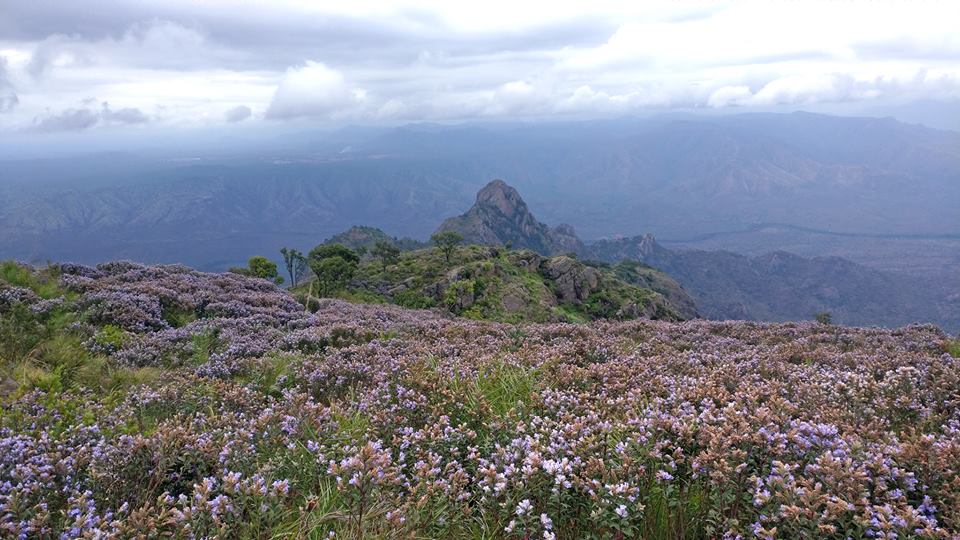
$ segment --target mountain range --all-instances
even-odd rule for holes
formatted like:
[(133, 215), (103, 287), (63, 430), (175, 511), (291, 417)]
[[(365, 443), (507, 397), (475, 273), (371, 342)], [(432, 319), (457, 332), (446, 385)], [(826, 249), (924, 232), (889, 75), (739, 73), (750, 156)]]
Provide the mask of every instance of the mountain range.
[[(251, 250), (269, 255), (285, 244), (308, 250), (320, 239), (361, 223), (422, 240), (444, 219), (470, 205), (477, 191), (491, 178), (508, 178), (548, 223), (570, 223), (585, 240), (655, 233), (664, 245), (716, 249), (758, 254), (781, 244), (806, 257), (831, 252), (881, 270), (892, 270), (941, 279), (960, 264), (960, 134), (876, 118), (855, 118), (797, 113), (720, 116), (668, 116), (600, 121), (406, 126), (297, 133), (236, 151), (203, 154), (187, 146), (137, 154), (103, 154), (53, 159), (8, 160), (0, 164), (0, 253), (38, 263), (48, 259), (95, 262), (125, 257), (150, 262), (182, 262), (204, 269), (220, 269), (243, 262)], [(770, 226), (790, 231), (789, 238), (770, 237)]]
[(494, 180), (480, 190), (473, 206), (465, 214), (445, 220), (437, 231), (453, 230), (461, 234), (467, 243), (505, 245), (529, 249), (548, 255), (572, 253), (579, 257), (614, 264), (626, 261), (638, 261), (663, 271), (681, 284), (693, 299), (700, 314), (708, 318), (777, 321), (811, 319), (815, 313), (830, 312), (837, 322), (852, 325), (872, 325), (895, 326), (921, 321), (933, 321), (947, 328), (960, 328), (960, 298), (942, 298), (936, 290), (919, 281), (878, 271), (839, 257), (806, 258), (784, 251), (776, 251), (756, 256), (747, 256), (723, 250), (673, 250), (660, 245), (651, 234), (634, 237), (583, 243), (570, 226), (552, 228), (536, 219), (516, 190), (501, 180)]
[[(960, 134), (901, 123), (888, 118), (856, 118), (796, 113), (719, 116), (675, 115), (611, 120), (519, 123), (423, 124), (287, 134), (240, 149), (203, 153), (184, 145), (134, 155), (113, 153), (62, 158), (9, 160), (0, 163), (0, 256), (30, 261), (65, 260), (88, 263), (125, 258), (147, 262), (181, 262), (209, 271), (242, 264), (252, 253), (276, 257), (281, 245), (309, 251), (318, 241), (359, 223), (423, 242), (447, 218), (467, 209), (490, 178), (508, 178), (550, 228), (526, 231), (530, 246), (548, 253), (582, 252), (577, 243), (641, 244), (645, 233), (655, 233), (659, 246), (673, 253), (726, 251), (739, 269), (765, 266), (765, 254), (782, 249), (819, 263), (810, 272), (830, 271), (837, 255), (890, 280), (930, 310), (892, 311), (888, 320), (955, 320), (960, 289)], [(766, 317), (747, 295), (718, 298), (716, 316), (746, 312)], [(656, 262), (689, 281), (698, 272), (682, 270), (678, 257)], [(878, 284), (876, 296), (901, 294)], [(478, 236), (490, 233), (474, 227), (460, 227)], [(878, 297), (875, 313), (890, 305)], [(707, 313), (711, 304), (701, 297), (700, 306)], [(497, 238), (497, 242), (517, 244), (518, 239)], [(796, 314), (816, 306), (798, 306)]]

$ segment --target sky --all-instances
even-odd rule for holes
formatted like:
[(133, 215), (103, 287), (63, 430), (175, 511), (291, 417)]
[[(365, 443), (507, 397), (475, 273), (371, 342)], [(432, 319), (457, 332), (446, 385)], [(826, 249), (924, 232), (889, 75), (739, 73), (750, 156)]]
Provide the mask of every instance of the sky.
[(250, 130), (289, 127), (540, 118), (591, 118), (685, 110), (726, 112), (797, 109), (852, 113), (878, 107), (907, 111), (916, 103), (960, 104), (960, 2), (803, 1), (726, 2), (484, 1), (272, 1), (176, 0), (104, 1), (0, 0), (0, 135), (37, 138), (67, 133), (125, 133), (196, 128)]

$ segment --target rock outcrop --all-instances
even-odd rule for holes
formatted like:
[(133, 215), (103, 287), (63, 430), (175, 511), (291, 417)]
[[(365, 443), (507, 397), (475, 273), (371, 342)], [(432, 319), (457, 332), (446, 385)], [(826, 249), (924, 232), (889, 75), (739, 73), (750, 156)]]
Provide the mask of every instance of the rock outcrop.
[(600, 286), (601, 273), (596, 269), (585, 265), (567, 256), (558, 256), (560, 257), (549, 258), (542, 261), (539, 268), (540, 272), (554, 283), (555, 293), (560, 302), (582, 303)]
[(492, 181), (478, 192), (475, 203), (465, 214), (445, 220), (436, 232), (455, 231), (461, 234), (466, 244), (491, 245), (502, 245), (517, 249), (529, 249), (544, 255), (555, 255), (571, 253), (580, 254), (587, 253), (584, 244), (576, 235), (572, 227), (568, 225), (562, 225), (552, 228), (537, 220), (517, 191), (502, 180), (497, 179)]

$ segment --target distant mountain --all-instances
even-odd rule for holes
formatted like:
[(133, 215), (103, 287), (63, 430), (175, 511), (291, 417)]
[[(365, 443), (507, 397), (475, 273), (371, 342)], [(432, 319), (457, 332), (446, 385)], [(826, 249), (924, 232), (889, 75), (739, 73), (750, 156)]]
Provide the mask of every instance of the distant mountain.
[[(357, 222), (399, 235), (425, 240), (443, 219), (460, 213), (474, 202), (477, 191), (492, 178), (508, 178), (545, 223), (570, 223), (584, 240), (654, 232), (667, 247), (685, 246), (729, 250), (756, 255), (784, 246), (805, 256), (833, 253), (884, 271), (902, 271), (914, 277), (952, 276), (960, 262), (960, 133), (930, 129), (881, 118), (847, 118), (798, 113), (718, 116), (677, 115), (596, 121), (406, 126), (325, 133), (309, 132), (239, 150), (227, 148), (217, 155), (199, 155), (194, 148), (144, 155), (107, 154), (65, 159), (15, 160), (0, 162), (0, 254), (41, 263), (49, 259), (92, 263), (123, 258), (154, 262), (181, 262), (212, 271), (243, 263), (252, 253), (277, 257), (281, 245), (306, 250)], [(578, 250), (567, 227), (528, 236), (550, 244), (537, 247), (555, 253)], [(784, 243), (764, 223), (788, 231), (817, 230)], [(710, 235), (710, 244), (694, 243)], [(943, 296), (960, 293), (955, 286)]]
[[(683, 286), (682, 296), (692, 298), (699, 314), (712, 319), (740, 319), (769, 321), (810, 320), (817, 312), (830, 311), (836, 321), (844, 324), (897, 326), (919, 321), (935, 321), (949, 328), (960, 328), (960, 316), (926, 282), (880, 272), (839, 257), (804, 258), (781, 250), (751, 257), (726, 251), (672, 250), (661, 245), (650, 235), (599, 241), (586, 245), (568, 228), (563, 235), (557, 235), (554, 229), (536, 220), (518, 191), (501, 180), (495, 180), (481, 190), (473, 207), (465, 214), (445, 221), (439, 230), (455, 230), (463, 234), (468, 244), (503, 245), (508, 243), (548, 255), (571, 250), (586, 259), (593, 259), (616, 265), (616, 276), (628, 282), (657, 289), (643, 281), (643, 269), (652, 267), (664, 272)], [(669, 297), (669, 291), (658, 291)]]
[(537, 220), (530, 211), (516, 189), (508, 185), (502, 180), (496, 179), (484, 186), (477, 194), (475, 203), (465, 214), (445, 220), (436, 232), (453, 231), (460, 233), (467, 244), (490, 245), (504, 245), (519, 249), (529, 249), (542, 254), (552, 255), (567, 253), (583, 253), (586, 249), (570, 225), (561, 225), (555, 228), (551, 228)]
[(960, 328), (960, 312), (923, 280), (880, 272), (839, 257), (821, 257), (807, 258), (781, 251), (751, 257), (726, 251), (673, 250), (662, 247), (650, 234), (631, 238), (599, 241), (589, 245), (595, 257), (608, 261), (631, 259), (640, 260), (671, 275), (690, 292), (702, 314), (710, 319), (742, 319), (772, 321), (805, 320), (822, 311), (831, 312), (835, 321), (843, 324), (897, 326), (920, 321), (934, 321), (949, 329)]
[(378, 228), (366, 226), (353, 226), (345, 231), (332, 236), (323, 242), (327, 244), (341, 244), (355, 250), (363, 249), (369, 252), (380, 241), (388, 242), (403, 251), (410, 251), (427, 247), (427, 243), (407, 237), (399, 238), (391, 236)]

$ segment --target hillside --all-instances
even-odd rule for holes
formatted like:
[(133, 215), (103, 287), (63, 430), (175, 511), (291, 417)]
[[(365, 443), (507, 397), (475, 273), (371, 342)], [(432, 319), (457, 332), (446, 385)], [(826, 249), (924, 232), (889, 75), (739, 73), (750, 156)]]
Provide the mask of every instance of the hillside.
[(367, 226), (353, 226), (346, 230), (330, 237), (323, 242), (329, 244), (340, 244), (355, 250), (364, 250), (369, 252), (378, 242), (386, 242), (397, 247), (402, 251), (409, 251), (426, 247), (427, 243), (407, 237), (399, 238), (390, 236), (380, 229)]
[[(355, 277), (342, 296), (349, 299), (370, 302), (388, 302), (412, 308), (441, 308), (455, 314), (477, 319), (511, 322), (580, 322), (598, 319), (630, 319), (641, 318), (675, 320), (691, 319), (698, 316), (694, 303), (682, 288), (668, 276), (650, 268), (639, 269), (626, 280), (605, 265), (591, 266), (566, 256), (545, 257), (529, 250), (509, 250), (497, 247), (472, 245), (459, 248), (448, 264), (440, 250), (426, 249), (403, 253), (397, 263), (383, 266), (380, 261), (369, 259), (362, 261)], [(298, 289), (298, 293), (308, 293), (314, 285), (308, 282)]]
[(0, 536), (11, 537), (371, 538), (622, 538), (784, 537), (789, 538), (952, 538), (960, 534), (960, 402), (960, 345), (930, 325), (888, 330), (801, 323), (608, 321), (586, 324), (502, 324), (439, 316), (437, 312), (323, 300), (309, 313), (291, 295), (267, 281), (233, 274), (201, 273), (186, 267), (112, 262), (93, 267), (70, 264), (36, 268), (10, 263), (0, 264)]
[(917, 278), (880, 272), (839, 257), (801, 257), (781, 250), (751, 257), (726, 251), (688, 250), (671, 250), (661, 246), (650, 234), (640, 237), (601, 241), (591, 244), (590, 249), (597, 258), (608, 261), (627, 259), (640, 260), (671, 275), (689, 291), (704, 317), (715, 319), (739, 319), (776, 321), (809, 319), (814, 313), (829, 311), (839, 323), (853, 325), (878, 325), (892, 327), (919, 321), (933, 321), (952, 331), (960, 329), (960, 306), (953, 299), (940, 295), (938, 287)]
[[(609, 264), (641, 262), (662, 272), (682, 286), (682, 296), (696, 304), (698, 314), (711, 319), (781, 321), (810, 319), (817, 313), (829, 311), (839, 323), (854, 325), (878, 325), (892, 327), (922, 321), (934, 322), (951, 331), (960, 329), (960, 304), (935, 283), (918, 277), (884, 273), (839, 257), (802, 257), (782, 251), (747, 256), (723, 250), (674, 250), (664, 247), (650, 235), (604, 240), (583, 244), (570, 228), (560, 243), (549, 226), (536, 220), (517, 190), (500, 180), (494, 180), (478, 192), (477, 201), (463, 216), (446, 220), (439, 230), (456, 230), (475, 242), (529, 246), (543, 254), (555, 253), (560, 245), (572, 248), (585, 259), (602, 261)], [(618, 276), (623, 279), (632, 274), (622, 265)], [(684, 303), (685, 299), (675, 298), (673, 304)], [(643, 281), (629, 281), (645, 287)]]

